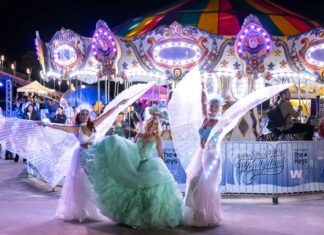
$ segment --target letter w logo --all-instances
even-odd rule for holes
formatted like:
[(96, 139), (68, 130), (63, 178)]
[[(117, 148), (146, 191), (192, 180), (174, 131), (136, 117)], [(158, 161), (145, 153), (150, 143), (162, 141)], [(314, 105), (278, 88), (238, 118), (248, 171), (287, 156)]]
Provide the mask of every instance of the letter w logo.
[(294, 179), (298, 178), (298, 179), (302, 178), (302, 170), (291, 170), (290, 173), (292, 179)]

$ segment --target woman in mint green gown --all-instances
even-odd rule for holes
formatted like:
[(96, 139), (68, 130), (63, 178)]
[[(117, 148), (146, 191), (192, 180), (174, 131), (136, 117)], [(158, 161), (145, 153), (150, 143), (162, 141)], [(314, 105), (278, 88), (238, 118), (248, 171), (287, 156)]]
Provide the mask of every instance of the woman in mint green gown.
[[(96, 202), (102, 214), (108, 217), (117, 223), (125, 224), (134, 227), (175, 227), (181, 223), (183, 210), (182, 206), (183, 202), (182, 195), (169, 171), (162, 160), (162, 144), (159, 134), (160, 130), (158, 120), (153, 117), (147, 121), (144, 134), (139, 134), (137, 140), (137, 144), (116, 135), (108, 137), (81, 154), (81, 161), (84, 169), (92, 185), (95, 192)], [(156, 150), (159, 157), (154, 157)]]

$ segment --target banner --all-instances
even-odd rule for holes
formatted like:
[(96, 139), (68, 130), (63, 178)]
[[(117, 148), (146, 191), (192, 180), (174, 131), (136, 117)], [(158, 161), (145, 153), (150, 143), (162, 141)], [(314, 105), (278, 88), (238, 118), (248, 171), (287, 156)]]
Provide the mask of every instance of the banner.
[[(262, 193), (267, 194), (303, 192), (310, 192), (324, 190), (324, 146), (322, 141), (306, 141), (273, 142), (239, 141), (222, 142), (223, 168), (221, 188), (223, 193)], [(163, 155), (164, 161), (177, 183), (183, 188), (186, 182), (186, 174), (175, 152), (172, 141), (163, 141)]]
[(324, 189), (324, 144), (319, 142), (298, 141), (300, 142), (225, 142), (222, 146), (222, 152), (224, 157), (223, 168), (223, 177), (222, 182), (223, 188), (223, 192), (236, 193), (286, 193), (301, 192), (318, 191)]
[(173, 143), (172, 141), (163, 141), (163, 150), (162, 148), (163, 155), (163, 159), (166, 165), (173, 176), (175, 180), (178, 184), (185, 184), (186, 182), (186, 176), (185, 171), (180, 162), (180, 159), (178, 158), (174, 148)]

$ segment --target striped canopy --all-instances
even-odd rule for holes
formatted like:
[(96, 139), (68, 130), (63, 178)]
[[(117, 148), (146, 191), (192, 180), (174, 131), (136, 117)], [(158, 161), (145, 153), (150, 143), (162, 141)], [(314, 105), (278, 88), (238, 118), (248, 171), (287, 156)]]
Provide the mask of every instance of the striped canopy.
[(161, 25), (169, 25), (175, 21), (183, 25), (191, 25), (214, 34), (233, 36), (238, 33), (244, 20), (244, 18), (251, 14), (257, 16), (265, 29), (273, 36), (289, 36), (299, 34), (307, 31), (313, 28), (320, 26), (320, 23), (308, 19), (302, 16), (284, 8), (276, 4), (269, 0), (180, 0), (165, 7), (146, 14), (143, 16), (129, 20), (113, 29), (115, 34), (129, 38), (144, 34)]

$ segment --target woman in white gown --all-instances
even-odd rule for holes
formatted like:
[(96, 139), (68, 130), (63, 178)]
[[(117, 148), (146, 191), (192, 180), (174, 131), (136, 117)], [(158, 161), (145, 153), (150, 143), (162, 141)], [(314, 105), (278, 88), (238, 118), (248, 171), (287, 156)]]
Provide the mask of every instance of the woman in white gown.
[[(202, 103), (202, 111), (204, 119), (202, 125), (199, 129), (200, 143), (200, 148), (196, 153), (193, 160), (190, 163), (187, 169), (187, 184), (185, 200), (185, 209), (184, 216), (186, 224), (192, 226), (215, 226), (219, 225), (221, 221), (220, 210), (220, 192), (219, 185), (221, 177), (220, 170), (221, 172), (221, 160), (218, 155), (216, 159), (216, 140), (217, 136), (214, 136), (210, 142), (206, 146), (207, 140), (211, 131), (218, 121), (217, 116), (220, 109), (221, 100), (215, 98), (210, 100), (207, 105), (207, 100), (203, 84), (202, 89), (202, 95), (201, 99)], [(213, 165), (213, 169), (211, 172), (209, 166)]]
[(56, 217), (66, 220), (77, 220), (82, 223), (86, 219), (102, 220), (106, 218), (101, 215), (94, 202), (93, 195), (94, 195), (92, 187), (88, 179), (81, 166), (80, 159), (79, 160), (80, 153), (92, 145), (95, 139), (96, 127), (116, 109), (118, 105), (92, 121), (90, 119), (88, 110), (81, 110), (76, 117), (76, 126), (71, 126), (51, 124), (47, 126), (75, 134), (81, 146), (75, 150), (65, 178), (63, 187), (56, 211)]

